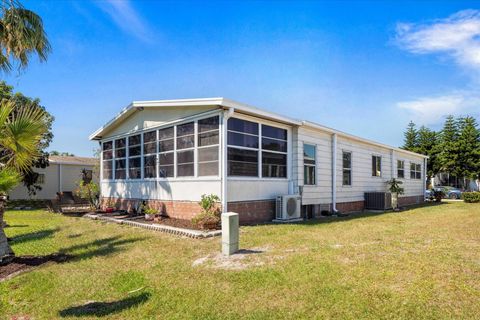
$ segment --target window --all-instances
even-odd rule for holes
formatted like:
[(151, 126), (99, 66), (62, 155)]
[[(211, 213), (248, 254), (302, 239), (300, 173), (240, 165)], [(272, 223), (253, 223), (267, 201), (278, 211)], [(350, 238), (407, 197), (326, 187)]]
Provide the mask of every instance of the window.
[(303, 148), (304, 160), (304, 185), (315, 185), (316, 183), (316, 146), (312, 145), (304, 144)]
[(176, 148), (177, 152), (177, 176), (183, 177), (186, 176), (194, 176), (194, 158), (195, 136), (195, 127), (194, 122), (190, 122), (177, 126)]
[(141, 155), (142, 151), (141, 140), (141, 136), (142, 135), (139, 134), (128, 137), (129, 163), (128, 161), (129, 175), (129, 179), (141, 179)]
[(372, 156), (372, 176), (377, 177), (381, 177), (381, 156)]
[[(41, 173), (37, 173), (37, 176), (36, 183), (40, 184), (44, 184), (45, 182), (45, 174)], [(91, 170), (90, 171), (91, 173)]]
[(228, 149), (228, 176), (258, 176), (258, 171), (259, 125), (256, 123), (231, 117), (228, 121), (228, 135), (227, 139)]
[(287, 130), (266, 125), (262, 125), (262, 177), (286, 178), (287, 174)]
[(156, 172), (156, 165), (157, 143), (157, 131), (152, 131), (150, 132), (144, 133), (143, 138), (144, 154), (143, 158), (144, 164), (144, 178), (156, 178), (157, 173)]
[(198, 176), (214, 176), (218, 175), (219, 163), (219, 116), (198, 120), (198, 139), (197, 143), (198, 147)]
[(413, 179), (421, 179), (421, 164), (410, 163), (410, 178)]
[(163, 178), (170, 177), (174, 177), (174, 127), (167, 128), (158, 130), (159, 148), (159, 177)]
[(402, 179), (406, 178), (405, 177), (405, 173), (404, 162), (403, 160), (397, 160), (397, 178)]
[(102, 165), (103, 171), (102, 176), (103, 174), (103, 179), (112, 179), (113, 177), (112, 167), (113, 157), (113, 142), (111, 141), (107, 141), (109, 142), (104, 142), (102, 146), (102, 155), (103, 161)]
[(125, 179), (126, 177), (126, 138), (123, 138), (115, 140), (115, 159), (114, 163), (115, 165), (115, 172), (114, 179)]
[(352, 153), (350, 152), (343, 151), (342, 154), (342, 163), (343, 171), (342, 182), (343, 186), (351, 186), (352, 184)]

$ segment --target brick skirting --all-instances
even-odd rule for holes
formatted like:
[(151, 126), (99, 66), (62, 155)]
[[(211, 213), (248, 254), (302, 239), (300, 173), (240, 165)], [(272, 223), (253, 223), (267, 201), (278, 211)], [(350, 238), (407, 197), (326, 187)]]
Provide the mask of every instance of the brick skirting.
[(336, 205), (336, 209), (341, 212), (343, 213), (354, 212), (362, 211), (364, 209), (365, 205), (364, 201), (357, 201), (353, 202), (349, 202), (337, 203)]
[[(157, 209), (160, 214), (173, 218), (188, 220), (192, 219), (195, 215), (201, 212), (201, 208), (198, 202), (194, 201), (182, 201), (160, 200), (145, 200), (150, 207)], [(132, 199), (110, 198), (101, 198), (101, 205), (102, 209), (104, 209), (108, 200), (113, 200), (117, 209), (120, 210), (126, 210), (127, 212), (131, 212), (136, 203), (144, 201), (140, 199)]]
[(249, 224), (255, 224), (264, 222), (268, 222), (273, 220), (275, 216), (275, 200), (258, 200), (235, 202), (228, 202), (228, 211), (239, 213), (240, 224), (244, 225)]

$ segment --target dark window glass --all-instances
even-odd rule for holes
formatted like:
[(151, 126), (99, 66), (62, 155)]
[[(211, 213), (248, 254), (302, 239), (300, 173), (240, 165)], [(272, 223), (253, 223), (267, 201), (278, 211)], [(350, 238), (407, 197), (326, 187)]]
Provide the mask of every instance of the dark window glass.
[(112, 159), (112, 150), (106, 150), (108, 151), (103, 151), (103, 159), (105, 160)]
[(304, 144), (304, 164), (312, 164), (314, 165), (316, 161), (316, 147), (313, 145)]
[(219, 156), (218, 147), (216, 146), (214, 147), (202, 148), (198, 149), (198, 161), (201, 162), (210, 161), (214, 161), (218, 160)]
[(372, 156), (372, 176), (380, 177), (381, 175), (381, 157), (379, 156)]
[(159, 170), (159, 176), (163, 178), (168, 177), (173, 177), (174, 175), (174, 154), (175, 153), (171, 152), (169, 153), (165, 153), (159, 154), (159, 165), (160, 163)]
[(304, 166), (304, 184), (307, 185), (315, 185), (315, 166), (306, 166), (308, 165)]
[(180, 125), (177, 126), (177, 137), (194, 134), (194, 122), (189, 122), (191, 123), (188, 123)]
[(129, 156), (139, 156), (141, 153), (141, 146), (136, 146), (132, 147), (129, 147)]
[(213, 161), (215, 162), (209, 162), (199, 163), (198, 166), (198, 175), (201, 176), (217, 176), (218, 174), (218, 161)]
[(159, 154), (159, 163), (162, 165), (173, 165), (174, 161), (174, 153), (170, 152), (171, 153), (167, 153)]
[(219, 128), (219, 117), (217, 116), (209, 118), (198, 120), (198, 132), (201, 132), (215, 130)]
[(110, 150), (112, 149), (112, 145), (113, 145), (112, 141), (107, 141), (109, 142), (104, 142), (103, 145), (103, 150)]
[(140, 157), (137, 157), (133, 158), (129, 158), (129, 178), (132, 179), (137, 179), (141, 178), (141, 159)]
[(194, 154), (193, 150), (189, 150), (187, 151), (183, 151), (177, 152), (177, 163), (181, 164), (186, 163), (193, 163), (194, 161)]
[(228, 148), (228, 176), (258, 176), (258, 153), (257, 151), (237, 149), (235, 148)]
[(342, 164), (343, 168), (342, 177), (342, 184), (345, 186), (350, 186), (352, 182), (351, 183), (352, 169), (352, 156), (350, 152), (343, 152), (342, 155)]
[(405, 177), (404, 166), (404, 161), (397, 160), (397, 178), (399, 178), (403, 179)]
[(145, 156), (144, 159), (144, 177), (147, 178), (155, 178), (156, 176), (156, 157), (155, 155), (151, 155), (149, 156)]
[(159, 132), (159, 140), (163, 140), (173, 138), (174, 136), (174, 127), (168, 127), (170, 128), (160, 129)]
[(191, 164), (181, 164), (183, 165), (178, 164), (177, 167), (177, 176), (181, 177), (188, 176), (193, 176), (194, 174), (194, 165), (193, 163)]
[(276, 140), (267, 138), (262, 138), (262, 148), (265, 149), (275, 151), (283, 152), (287, 152), (287, 142), (285, 141)]
[(159, 176), (162, 178), (173, 177), (174, 175), (174, 165), (165, 165), (163, 166), (159, 166)]
[(266, 152), (262, 152), (262, 177), (286, 177), (287, 173), (286, 171), (287, 165), (287, 157), (285, 154), (281, 154)]
[(108, 161), (103, 161), (103, 179), (112, 179), (113, 177), (112, 164), (112, 160), (106, 160)]
[(253, 136), (241, 134), (240, 133), (228, 132), (228, 145), (242, 146), (245, 147), (254, 148), (258, 148), (258, 138), (257, 136)]
[(181, 149), (193, 148), (194, 146), (194, 135), (189, 135), (187, 136), (177, 137), (177, 148), (178, 150)]
[(157, 151), (157, 146), (156, 142), (149, 142), (144, 144), (144, 154), (149, 154), (158, 152)]
[(174, 148), (174, 139), (169, 139), (167, 140), (159, 141), (159, 152), (172, 151)]
[(115, 148), (124, 148), (126, 144), (126, 139), (124, 138), (120, 139), (115, 140)]
[(205, 146), (217, 144), (219, 143), (219, 134), (218, 129), (217, 131), (213, 131), (204, 133), (200, 133), (198, 136), (198, 146)]
[(148, 132), (144, 134), (144, 143), (151, 142), (157, 141), (156, 140), (156, 131), (150, 131), (152, 132)]
[(229, 130), (246, 133), (258, 135), (258, 124), (253, 122), (248, 121), (235, 118), (230, 118), (228, 121), (228, 130)]
[(132, 136), (131, 136), (127, 139), (129, 139), (129, 146), (138, 145), (141, 143), (141, 138), (140, 134)]
[(115, 157), (118, 158), (122, 158), (126, 156), (126, 149), (124, 148), (120, 148), (122, 149), (115, 149)]
[(342, 182), (344, 186), (350, 186), (351, 184), (351, 170), (344, 169), (343, 172), (343, 178)]
[(262, 135), (263, 137), (267, 137), (284, 140), (287, 140), (287, 130), (274, 127), (266, 125), (262, 125)]
[(126, 177), (126, 160), (124, 159), (120, 159), (122, 160), (115, 160), (115, 179), (125, 179)]
[(351, 169), (351, 153), (347, 152), (343, 152), (342, 156), (343, 164), (343, 168), (346, 169)]

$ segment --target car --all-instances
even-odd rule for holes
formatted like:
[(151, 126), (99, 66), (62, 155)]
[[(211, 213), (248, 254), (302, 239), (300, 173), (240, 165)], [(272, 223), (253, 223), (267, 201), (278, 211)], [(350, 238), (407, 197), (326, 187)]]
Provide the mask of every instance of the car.
[(444, 198), (453, 199), (460, 199), (462, 195), (462, 191), (460, 189), (448, 186), (437, 186), (433, 189), (436, 191), (442, 191), (444, 195)]
[(425, 201), (432, 200), (433, 200), (434, 196), (434, 194), (432, 190), (428, 189), (426, 190), (425, 191)]

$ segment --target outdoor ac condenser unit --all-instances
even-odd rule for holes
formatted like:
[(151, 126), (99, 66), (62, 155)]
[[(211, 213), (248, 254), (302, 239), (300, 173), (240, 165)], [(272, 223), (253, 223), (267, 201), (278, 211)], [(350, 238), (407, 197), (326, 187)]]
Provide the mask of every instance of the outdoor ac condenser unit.
[(301, 218), (301, 199), (299, 195), (285, 195), (276, 197), (276, 220), (290, 220), (297, 219), (297, 220)]
[(377, 210), (387, 210), (392, 208), (392, 198), (391, 193), (387, 192), (366, 192), (365, 195), (365, 207), (366, 209)]

